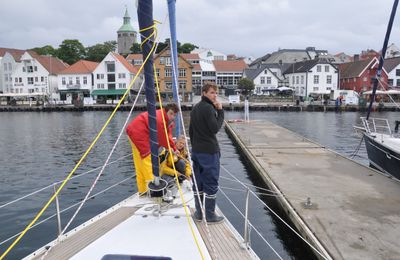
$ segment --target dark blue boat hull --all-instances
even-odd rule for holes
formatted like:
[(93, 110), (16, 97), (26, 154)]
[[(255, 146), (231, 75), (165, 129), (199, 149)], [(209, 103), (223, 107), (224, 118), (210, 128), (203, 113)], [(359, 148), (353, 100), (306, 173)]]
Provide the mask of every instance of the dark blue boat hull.
[(399, 152), (394, 151), (384, 146), (379, 142), (372, 137), (364, 133), (364, 138), (367, 152), (369, 160), (372, 166), (376, 168), (381, 171), (391, 175), (400, 180), (400, 156)]

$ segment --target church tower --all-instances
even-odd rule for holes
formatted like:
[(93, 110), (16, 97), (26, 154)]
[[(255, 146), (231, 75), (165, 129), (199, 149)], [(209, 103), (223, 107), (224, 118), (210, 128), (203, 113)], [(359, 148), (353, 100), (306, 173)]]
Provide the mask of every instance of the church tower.
[(125, 55), (130, 53), (130, 49), (134, 43), (138, 42), (137, 41), (137, 33), (133, 28), (130, 22), (130, 16), (129, 16), (127, 8), (126, 9), (125, 14), (123, 18), (123, 24), (119, 29), (117, 32), (118, 36), (117, 40), (118, 46), (118, 53), (122, 55)]

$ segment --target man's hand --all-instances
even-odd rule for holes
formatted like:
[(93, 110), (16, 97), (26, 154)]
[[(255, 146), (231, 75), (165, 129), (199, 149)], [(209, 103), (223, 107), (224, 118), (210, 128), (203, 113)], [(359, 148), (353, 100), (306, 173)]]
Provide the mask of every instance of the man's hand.
[(213, 103), (213, 104), (216, 109), (218, 110), (222, 110), (222, 104), (220, 102), (216, 101)]

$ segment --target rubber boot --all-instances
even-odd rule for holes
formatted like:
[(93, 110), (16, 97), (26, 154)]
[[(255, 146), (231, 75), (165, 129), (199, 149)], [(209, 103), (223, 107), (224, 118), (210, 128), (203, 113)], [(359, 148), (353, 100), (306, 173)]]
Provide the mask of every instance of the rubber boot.
[(223, 222), (224, 218), (225, 217), (219, 216), (215, 213), (216, 200), (216, 196), (215, 195), (211, 195), (211, 196), (206, 194), (205, 197), (205, 209), (206, 219), (207, 223), (211, 224)]
[(198, 197), (197, 193), (194, 193), (195, 209), (196, 209), (193, 215), (194, 220), (199, 222), (202, 221), (202, 213), (201, 204), (199, 200), (199, 198), (200, 196), (200, 200), (203, 201), (204, 196), (202, 192), (199, 192), (199, 196)]

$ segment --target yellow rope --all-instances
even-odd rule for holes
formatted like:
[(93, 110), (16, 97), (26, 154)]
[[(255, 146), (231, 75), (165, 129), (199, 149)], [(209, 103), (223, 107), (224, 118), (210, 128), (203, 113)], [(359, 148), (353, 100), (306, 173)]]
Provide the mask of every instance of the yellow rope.
[[(14, 241), (0, 257), (0, 260), (2, 260), (19, 241), (34, 224), (54, 200), (58, 195), (63, 188), (80, 165), (86, 157), (98, 140), (111, 120), (114, 116), (116, 112), (129, 92), (148, 59), (152, 55), (155, 48), (155, 43), (154, 41), (150, 52), (147, 56), (143, 63), (140, 67), (138, 71), (128, 87), (123, 96), (118, 103), (110, 116), (105, 123), (102, 128), (89, 147), (80, 159), (73, 169), (67, 176), (54, 194), (50, 199), (30, 223)], [(157, 29), (155, 26), (156, 20), (153, 25), (145, 29), (149, 29), (154, 28), (152, 35), (155, 34), (157, 38)]]
[[(172, 163), (173, 168), (175, 175), (175, 180), (178, 187), (179, 192), (185, 213), (192, 235), (194, 239), (199, 252), (203, 260), (204, 259), (205, 259), (204, 255), (201, 249), (199, 244), (198, 239), (194, 231), (192, 224), (190, 220), (190, 215), (188, 211), (186, 203), (184, 199), (182, 190), (180, 185), (179, 182), (176, 169), (174, 163)], [(168, 134), (167, 125), (165, 121), (164, 114), (165, 113), (169, 111), (163, 111), (162, 99), (161, 98), (160, 91), (158, 83), (158, 77), (157, 79), (155, 64), (153, 63), (154, 74), (155, 76), (155, 80), (160, 106), (162, 116), (161, 116), (163, 121), (164, 131), (166, 138), (168, 146), (168, 151), (170, 158), (171, 162), (174, 162), (172, 152), (171, 146), (169, 141)]]

